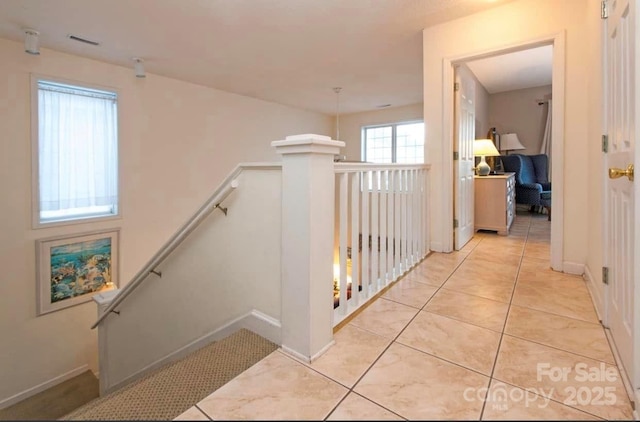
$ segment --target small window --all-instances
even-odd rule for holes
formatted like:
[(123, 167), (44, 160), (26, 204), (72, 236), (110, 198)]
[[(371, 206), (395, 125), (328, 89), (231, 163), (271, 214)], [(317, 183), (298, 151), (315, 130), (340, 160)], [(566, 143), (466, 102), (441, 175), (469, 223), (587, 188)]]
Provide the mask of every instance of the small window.
[(80, 220), (118, 215), (118, 151), (117, 94), (113, 92), (35, 78), (34, 87), (37, 91), (34, 107), (35, 126), (34, 153), (34, 164), (37, 163), (37, 185), (33, 191), (38, 193), (34, 201), (37, 208), (35, 221), (36, 226), (49, 223)]
[(374, 126), (368, 126), (363, 128), (363, 137), (362, 160), (375, 163), (394, 163), (411, 164), (424, 162), (424, 122), (410, 122), (408, 123), (402, 123)]

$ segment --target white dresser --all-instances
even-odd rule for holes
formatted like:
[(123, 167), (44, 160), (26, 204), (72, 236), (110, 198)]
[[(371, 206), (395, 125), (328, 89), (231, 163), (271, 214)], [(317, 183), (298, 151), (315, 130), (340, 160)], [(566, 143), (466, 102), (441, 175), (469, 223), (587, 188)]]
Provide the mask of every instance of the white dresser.
[(475, 176), (474, 187), (475, 207), (474, 222), (475, 230), (486, 230), (497, 231), (499, 235), (507, 235), (515, 216), (515, 173), (504, 173), (504, 174), (484, 176)]

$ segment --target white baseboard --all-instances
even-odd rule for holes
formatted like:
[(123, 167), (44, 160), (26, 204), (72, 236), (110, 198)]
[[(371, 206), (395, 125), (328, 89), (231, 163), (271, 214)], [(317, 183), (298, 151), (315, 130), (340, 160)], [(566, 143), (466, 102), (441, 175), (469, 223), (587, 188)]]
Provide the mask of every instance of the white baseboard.
[(640, 402), (640, 389), (636, 389), (638, 390), (635, 390), (635, 403), (636, 405), (633, 412), (634, 419), (635, 421), (639, 421), (640, 419), (640, 412), (639, 414), (640, 409), (638, 409), (638, 405)]
[(78, 375), (79, 375), (89, 369), (89, 366), (85, 364), (77, 368), (53, 378), (5, 399), (0, 400), (0, 409), (3, 409), (19, 402), (43, 391), (61, 383)]
[(635, 404), (639, 402), (637, 400), (638, 396), (638, 392), (634, 390), (632, 386), (631, 381), (628, 375), (622, 368), (624, 368), (620, 355), (617, 348), (610, 331), (608, 328), (605, 328), (605, 334), (610, 345), (619, 374), (626, 393), (629, 399), (634, 407), (634, 414), (635, 412)]
[(183, 347), (150, 364), (122, 380), (111, 385), (106, 385), (103, 392), (101, 388), (101, 395), (111, 392), (165, 365), (179, 360), (191, 353), (213, 342), (224, 338), (243, 328), (250, 330), (279, 345), (281, 336), (281, 329), (280, 322), (256, 310), (252, 311), (231, 321), (223, 326), (195, 340)]
[(243, 329), (245, 328), (256, 333), (278, 345), (281, 344), (281, 322), (257, 310), (254, 310), (240, 320)]
[(443, 252), (443, 246), (441, 242), (431, 242), (429, 247), (430, 251), (437, 252)]
[(330, 348), (335, 344), (335, 340), (333, 340), (325, 346), (317, 353), (310, 357), (305, 356), (294, 350), (284, 345), (281, 346), (282, 352), (300, 361), (308, 364), (312, 363), (322, 355)]
[(604, 309), (604, 299), (602, 296), (601, 291), (597, 289), (595, 285), (598, 281), (594, 278), (592, 273), (590, 270), (588, 265), (585, 265), (585, 269), (583, 277), (585, 279), (587, 286), (589, 292), (598, 318), (601, 323), (604, 323), (603, 315), (601, 313), (601, 309)]
[(570, 274), (577, 275), (583, 275), (585, 270), (585, 265), (583, 264), (566, 261), (564, 261), (563, 264), (563, 272)]

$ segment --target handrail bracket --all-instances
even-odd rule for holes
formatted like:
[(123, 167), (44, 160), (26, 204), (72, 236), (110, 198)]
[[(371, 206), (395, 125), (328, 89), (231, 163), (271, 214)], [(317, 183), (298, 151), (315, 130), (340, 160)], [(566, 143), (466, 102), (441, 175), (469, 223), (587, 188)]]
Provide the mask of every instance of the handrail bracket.
[(228, 208), (226, 207), (221, 207), (221, 204), (219, 203), (214, 206), (214, 209), (220, 209), (225, 215), (226, 217), (228, 210)]
[(149, 273), (151, 273), (157, 275), (158, 277), (162, 277), (162, 272), (160, 271), (152, 270), (151, 269)]

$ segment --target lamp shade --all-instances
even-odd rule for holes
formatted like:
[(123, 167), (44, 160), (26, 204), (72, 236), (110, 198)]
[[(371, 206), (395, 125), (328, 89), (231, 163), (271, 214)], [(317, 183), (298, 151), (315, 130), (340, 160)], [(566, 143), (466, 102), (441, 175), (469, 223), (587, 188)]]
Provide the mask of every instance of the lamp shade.
[(520, 150), (527, 149), (520, 142), (516, 133), (509, 133), (501, 135), (500, 140), (500, 146), (502, 150), (507, 151), (516, 150)]
[(475, 139), (473, 145), (473, 152), (474, 156), (499, 156), (500, 154), (496, 148), (493, 142), (489, 139)]

